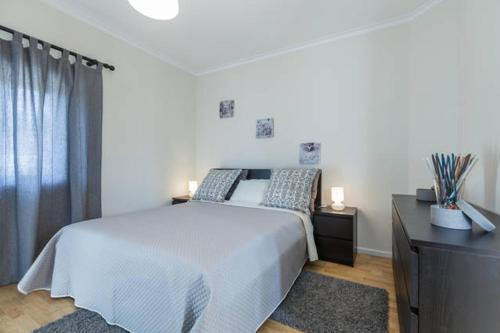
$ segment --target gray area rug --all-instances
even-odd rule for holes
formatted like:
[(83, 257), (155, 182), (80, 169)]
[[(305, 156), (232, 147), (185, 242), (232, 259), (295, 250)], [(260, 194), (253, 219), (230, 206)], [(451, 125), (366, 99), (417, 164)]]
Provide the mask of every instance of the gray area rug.
[[(307, 271), (303, 271), (299, 277), (285, 300), (272, 315), (271, 319), (286, 325), (306, 332), (359, 333), (372, 333), (387, 332), (388, 316), (388, 295), (385, 290), (355, 283)], [(118, 327), (108, 325), (100, 315), (90, 311), (80, 309), (75, 312), (45, 326), (33, 332), (36, 333), (123, 333), (128, 332)]]
[(108, 325), (104, 319), (97, 313), (82, 309), (78, 309), (77, 311), (34, 331), (34, 333), (127, 333), (127, 331), (117, 326)]
[(287, 297), (273, 314), (270, 319), (306, 332), (315, 332), (372, 333), (387, 332), (388, 316), (388, 295), (386, 290), (339, 279), (307, 271), (304, 271), (298, 278)]

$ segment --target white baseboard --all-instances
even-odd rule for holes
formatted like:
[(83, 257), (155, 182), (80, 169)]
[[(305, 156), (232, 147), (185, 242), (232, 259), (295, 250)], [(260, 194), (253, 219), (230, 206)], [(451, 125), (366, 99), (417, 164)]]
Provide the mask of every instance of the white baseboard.
[(358, 247), (358, 253), (368, 254), (370, 255), (382, 257), (391, 258), (392, 256), (392, 252), (390, 251), (384, 251), (373, 249), (361, 247)]

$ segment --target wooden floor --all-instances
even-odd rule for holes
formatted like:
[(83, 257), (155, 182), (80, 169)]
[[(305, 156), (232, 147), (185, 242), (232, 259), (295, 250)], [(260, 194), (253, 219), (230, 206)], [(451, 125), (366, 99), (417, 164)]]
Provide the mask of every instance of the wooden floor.
[[(74, 311), (73, 300), (68, 298), (60, 299), (51, 299), (46, 291), (34, 292), (27, 296), (20, 294), (14, 285), (4, 287), (0, 287), (0, 333), (22, 333), (29, 332)], [(306, 269), (339, 278), (377, 287), (385, 288), (389, 293), (389, 333), (395, 333), (399, 332), (391, 260), (389, 259), (364, 255), (358, 255), (354, 268), (322, 261), (315, 262), (307, 265)], [(260, 329), (258, 333), (270, 333), (299, 332), (276, 322), (268, 320)]]

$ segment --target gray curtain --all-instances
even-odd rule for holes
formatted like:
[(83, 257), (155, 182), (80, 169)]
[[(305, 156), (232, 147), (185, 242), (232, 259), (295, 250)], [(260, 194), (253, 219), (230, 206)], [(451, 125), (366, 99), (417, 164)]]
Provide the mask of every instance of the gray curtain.
[(74, 64), (69, 63), (69, 51), (64, 51), (58, 59), (49, 54), (50, 45), (45, 44), (40, 48), (36, 39), (30, 39), (28, 47), (23, 47), (21, 35), (15, 32), (12, 42), (0, 39), (0, 286), (19, 281), (48, 240), (62, 227), (71, 223), (101, 216), (101, 149), (102, 127), (102, 64), (95, 69), (83, 65), (81, 57), (77, 57)]

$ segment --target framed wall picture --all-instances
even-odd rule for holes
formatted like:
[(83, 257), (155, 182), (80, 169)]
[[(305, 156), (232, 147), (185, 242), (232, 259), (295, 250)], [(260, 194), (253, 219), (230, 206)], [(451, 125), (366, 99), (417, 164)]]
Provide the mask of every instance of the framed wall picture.
[(273, 138), (274, 136), (274, 119), (272, 118), (267, 118), (263, 119), (259, 119), (257, 120), (256, 129), (256, 138), (258, 139)]
[(220, 102), (219, 111), (219, 115), (221, 119), (225, 118), (229, 118), (234, 117), (234, 113), (235, 101), (233, 100), (225, 100)]
[(319, 164), (321, 159), (321, 144), (319, 143), (302, 143), (301, 145), (300, 143), (299, 154), (299, 160), (300, 164), (310, 165), (315, 164)]

